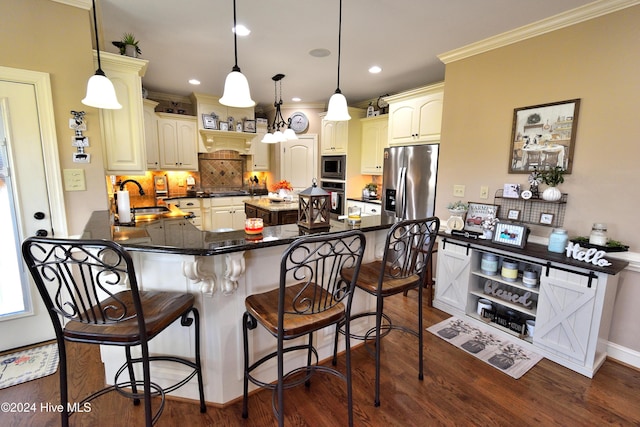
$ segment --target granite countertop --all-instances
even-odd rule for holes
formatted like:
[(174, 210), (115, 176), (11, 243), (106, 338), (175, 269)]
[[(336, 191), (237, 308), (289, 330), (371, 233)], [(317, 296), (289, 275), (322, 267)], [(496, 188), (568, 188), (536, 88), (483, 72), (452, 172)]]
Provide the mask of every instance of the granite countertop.
[(244, 200), (244, 204), (253, 206), (271, 211), (285, 211), (298, 210), (299, 204), (297, 201), (288, 202), (284, 201), (280, 202), (276, 202), (268, 198), (260, 198), (258, 199), (248, 199)]
[[(311, 232), (294, 224), (265, 227), (262, 233), (258, 235), (248, 235), (242, 230), (223, 232), (202, 231), (188, 222), (182, 227), (176, 227), (186, 238), (170, 240), (183, 242), (181, 246), (172, 246), (160, 245), (153, 242), (152, 233), (147, 232), (146, 227), (154, 225), (158, 221), (152, 221), (137, 223), (135, 227), (128, 227), (113, 225), (109, 210), (93, 212), (81, 237), (83, 239), (103, 239), (112, 240), (124, 246), (127, 250), (206, 256), (216, 255), (228, 253), (289, 244), (299, 237)], [(349, 225), (346, 219), (340, 220), (331, 220), (329, 229), (315, 230), (310, 233), (329, 233), (344, 231), (358, 228), (365, 232), (388, 229), (394, 224), (393, 218), (388, 219), (377, 216), (362, 217), (360, 227)]]
[(381, 200), (379, 199), (360, 198), (354, 198), (350, 197), (346, 199), (348, 200), (361, 202), (377, 204), (381, 204)]

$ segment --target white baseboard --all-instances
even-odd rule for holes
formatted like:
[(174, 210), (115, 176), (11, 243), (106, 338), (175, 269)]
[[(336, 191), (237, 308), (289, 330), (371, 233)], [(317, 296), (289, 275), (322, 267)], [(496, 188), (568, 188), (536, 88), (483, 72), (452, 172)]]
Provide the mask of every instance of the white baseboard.
[(635, 368), (640, 369), (640, 352), (619, 345), (611, 342), (609, 342), (607, 346), (607, 356), (618, 361), (631, 366)]

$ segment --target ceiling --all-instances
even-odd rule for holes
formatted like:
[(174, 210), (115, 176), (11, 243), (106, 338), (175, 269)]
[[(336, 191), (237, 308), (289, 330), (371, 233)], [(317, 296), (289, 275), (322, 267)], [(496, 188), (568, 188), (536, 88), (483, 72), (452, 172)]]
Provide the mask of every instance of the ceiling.
[[(351, 104), (444, 80), (444, 64), (438, 59), (438, 55), (592, 2), (586, 0), (343, 0), (340, 90)], [(102, 25), (101, 50), (117, 53), (117, 48), (110, 43), (121, 39), (123, 33), (133, 33), (139, 41), (143, 59), (150, 60), (142, 85), (149, 91), (182, 96), (197, 92), (221, 96), (225, 78), (234, 64), (233, 35), (233, 0), (99, 0)], [(249, 81), (252, 97), (260, 106), (267, 107), (274, 103), (274, 75), (280, 73), (286, 76), (282, 81), (282, 98), (286, 107), (293, 97), (300, 97), (303, 103), (326, 103), (337, 86), (339, 0), (236, 0), (237, 22), (252, 30), (248, 37), (238, 37), (238, 65)], [(327, 48), (332, 54), (321, 58), (309, 56), (309, 50)], [(372, 75), (367, 71), (373, 64), (382, 67), (382, 73)], [(199, 87), (188, 84), (190, 78), (201, 80)]]

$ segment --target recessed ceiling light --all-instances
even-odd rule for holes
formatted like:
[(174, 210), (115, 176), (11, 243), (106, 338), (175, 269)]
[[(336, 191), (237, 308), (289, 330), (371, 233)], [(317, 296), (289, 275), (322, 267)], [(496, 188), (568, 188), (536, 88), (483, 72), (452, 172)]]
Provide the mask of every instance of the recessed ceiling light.
[(376, 65), (377, 66), (374, 66), (370, 67), (368, 71), (373, 74), (376, 74), (381, 72), (382, 70), (382, 68)]
[(291, 100), (294, 102), (300, 102), (301, 100), (301, 98), (297, 97), (293, 97)]
[(233, 31), (239, 36), (248, 36), (251, 32), (248, 28), (241, 24), (237, 24), (232, 30)]
[(331, 53), (328, 49), (322, 48), (318, 48), (310, 51), (309, 52), (310, 55), (314, 57), (325, 57), (330, 55)]
[(202, 83), (199, 80), (195, 79), (190, 79), (188, 82), (193, 85), (199, 85)]

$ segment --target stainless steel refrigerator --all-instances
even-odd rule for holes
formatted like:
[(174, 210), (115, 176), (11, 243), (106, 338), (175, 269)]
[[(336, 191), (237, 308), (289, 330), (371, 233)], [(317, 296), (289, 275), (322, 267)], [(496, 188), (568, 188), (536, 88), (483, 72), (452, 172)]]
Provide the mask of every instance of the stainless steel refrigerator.
[(386, 148), (384, 152), (382, 202), (382, 216), (395, 217), (395, 220), (424, 218), (433, 216), (435, 208), (436, 185), (438, 162), (439, 144), (403, 146)]

